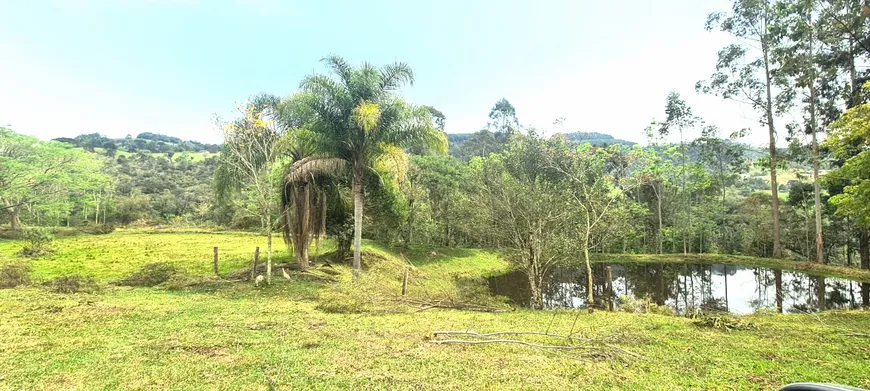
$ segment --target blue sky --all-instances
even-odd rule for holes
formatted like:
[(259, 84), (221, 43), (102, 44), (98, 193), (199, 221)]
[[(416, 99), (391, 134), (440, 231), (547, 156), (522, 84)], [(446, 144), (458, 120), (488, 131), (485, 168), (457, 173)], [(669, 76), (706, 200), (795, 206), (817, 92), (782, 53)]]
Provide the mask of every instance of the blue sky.
[(729, 132), (749, 125), (755, 132), (746, 140), (757, 145), (767, 139), (750, 109), (694, 92), (695, 81), (710, 76), (719, 50), (730, 38), (702, 29), (708, 12), (728, 9), (728, 0), (612, 1), (321, 1), (299, 2), (263, 0), (239, 1), (174, 0), (126, 1), (28, 1), (0, 0), (0, 124), (44, 139), (96, 132), (116, 137), (148, 131), (208, 142), (220, 142), (220, 137), (212, 128), (213, 114), (230, 114), (235, 105), (260, 92), (288, 95), (296, 90), (303, 75), (325, 71), (318, 59), (335, 53), (356, 64), (367, 61), (378, 65), (394, 61), (408, 62), (416, 73), (416, 83), (402, 92), (410, 102), (435, 106), (447, 115), (447, 132), (473, 132), (485, 126), (489, 109), (503, 96), (514, 104), (521, 122), (549, 133), (563, 130), (553, 125), (554, 118), (565, 117), (564, 131), (595, 131), (634, 141), (644, 141), (643, 129), (652, 119), (663, 117), (665, 95), (672, 89), (682, 93), (696, 113)]

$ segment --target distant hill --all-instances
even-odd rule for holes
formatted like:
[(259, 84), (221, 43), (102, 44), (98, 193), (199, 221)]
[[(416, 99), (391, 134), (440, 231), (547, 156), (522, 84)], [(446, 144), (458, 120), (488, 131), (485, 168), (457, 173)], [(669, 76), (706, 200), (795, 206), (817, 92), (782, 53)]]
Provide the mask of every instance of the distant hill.
[(113, 156), (118, 151), (133, 153), (141, 152), (158, 153), (203, 152), (218, 153), (221, 149), (221, 145), (201, 143), (196, 141), (184, 140), (178, 138), (160, 134), (145, 132), (138, 135), (134, 138), (130, 136), (123, 138), (109, 138), (98, 133), (80, 135), (73, 138), (57, 138), (53, 140), (63, 142), (92, 151), (98, 149), (105, 150), (106, 154)]
[(594, 145), (610, 145), (617, 144), (621, 145), (632, 146), (637, 143), (621, 139), (617, 139), (610, 135), (596, 132), (574, 132), (565, 134), (565, 135), (568, 140), (582, 143), (588, 143)]
[[(610, 135), (596, 132), (573, 132), (565, 134), (565, 135), (568, 140), (580, 143), (589, 143), (595, 145), (608, 145), (617, 144), (631, 146), (637, 144), (633, 142), (625, 140), (617, 139)], [(448, 133), (447, 136), (451, 148), (458, 147), (474, 135), (474, 133)]]

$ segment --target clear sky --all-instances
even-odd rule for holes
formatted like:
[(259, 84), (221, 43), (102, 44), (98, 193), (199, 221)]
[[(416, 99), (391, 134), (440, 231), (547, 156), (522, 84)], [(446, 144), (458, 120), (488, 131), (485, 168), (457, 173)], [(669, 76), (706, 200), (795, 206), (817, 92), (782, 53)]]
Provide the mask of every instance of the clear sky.
[(581, 0), (497, 1), (330, 1), (104, 0), (30, 1), (0, 0), (0, 124), (45, 139), (97, 132), (116, 138), (147, 131), (208, 142), (220, 142), (220, 137), (212, 128), (212, 115), (230, 113), (236, 104), (261, 91), (285, 96), (295, 91), (302, 77), (313, 72), (325, 72), (318, 59), (335, 53), (356, 64), (366, 61), (379, 65), (398, 60), (409, 63), (416, 73), (416, 83), (402, 92), (411, 103), (432, 105), (446, 113), (448, 133), (473, 132), (485, 126), (490, 108), (503, 96), (514, 104), (521, 123), (551, 132), (563, 130), (552, 125), (554, 118), (566, 117), (564, 130), (605, 132), (618, 138), (644, 142), (643, 128), (654, 118), (662, 118), (667, 91), (678, 90), (699, 115), (729, 132), (750, 126), (754, 134), (744, 141), (759, 144), (767, 139), (751, 109), (693, 92), (695, 82), (712, 74), (717, 52), (730, 39), (720, 33), (708, 33), (703, 28), (707, 13), (728, 9), (728, 0), (604, 1)]

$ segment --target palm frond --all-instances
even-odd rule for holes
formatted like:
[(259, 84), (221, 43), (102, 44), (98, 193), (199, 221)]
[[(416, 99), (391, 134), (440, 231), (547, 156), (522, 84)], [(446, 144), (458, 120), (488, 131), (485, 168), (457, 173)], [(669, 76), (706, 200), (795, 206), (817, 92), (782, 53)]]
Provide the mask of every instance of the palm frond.
[(396, 90), (407, 84), (412, 86), (414, 82), (414, 75), (412, 70), (408, 64), (403, 62), (398, 62), (383, 66), (380, 71), (381, 75), (381, 90), (390, 91)]
[(343, 58), (339, 56), (335, 55), (331, 55), (326, 57), (321, 60), (324, 63), (334, 72), (340, 77), (345, 85), (349, 84), (352, 75), (354, 71), (353, 67)]
[(288, 173), (285, 177), (285, 182), (293, 182), (302, 181), (315, 176), (337, 176), (347, 172), (348, 164), (346, 160), (332, 157), (314, 156), (301, 159), (293, 163), (290, 168)]

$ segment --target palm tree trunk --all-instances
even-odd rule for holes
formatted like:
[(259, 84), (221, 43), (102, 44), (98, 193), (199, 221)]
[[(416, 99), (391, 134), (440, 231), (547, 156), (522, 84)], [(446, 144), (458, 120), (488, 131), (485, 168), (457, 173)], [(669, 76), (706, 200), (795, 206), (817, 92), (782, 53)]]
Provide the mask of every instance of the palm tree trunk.
[(310, 196), (310, 182), (303, 185), (302, 199), (296, 202), (298, 208), (303, 210), (297, 210), (298, 215), (301, 217), (301, 221), (297, 238), (296, 249), (297, 262), (299, 262), (300, 268), (304, 270), (309, 267), (308, 251), (310, 240), (310, 211), (311, 207)]
[(353, 240), (354, 250), (353, 262), (352, 264), (354, 276), (358, 277), (361, 270), (361, 238), (363, 211), (363, 201), (362, 174), (358, 169), (354, 176), (353, 183), (354, 220), (354, 242)]

